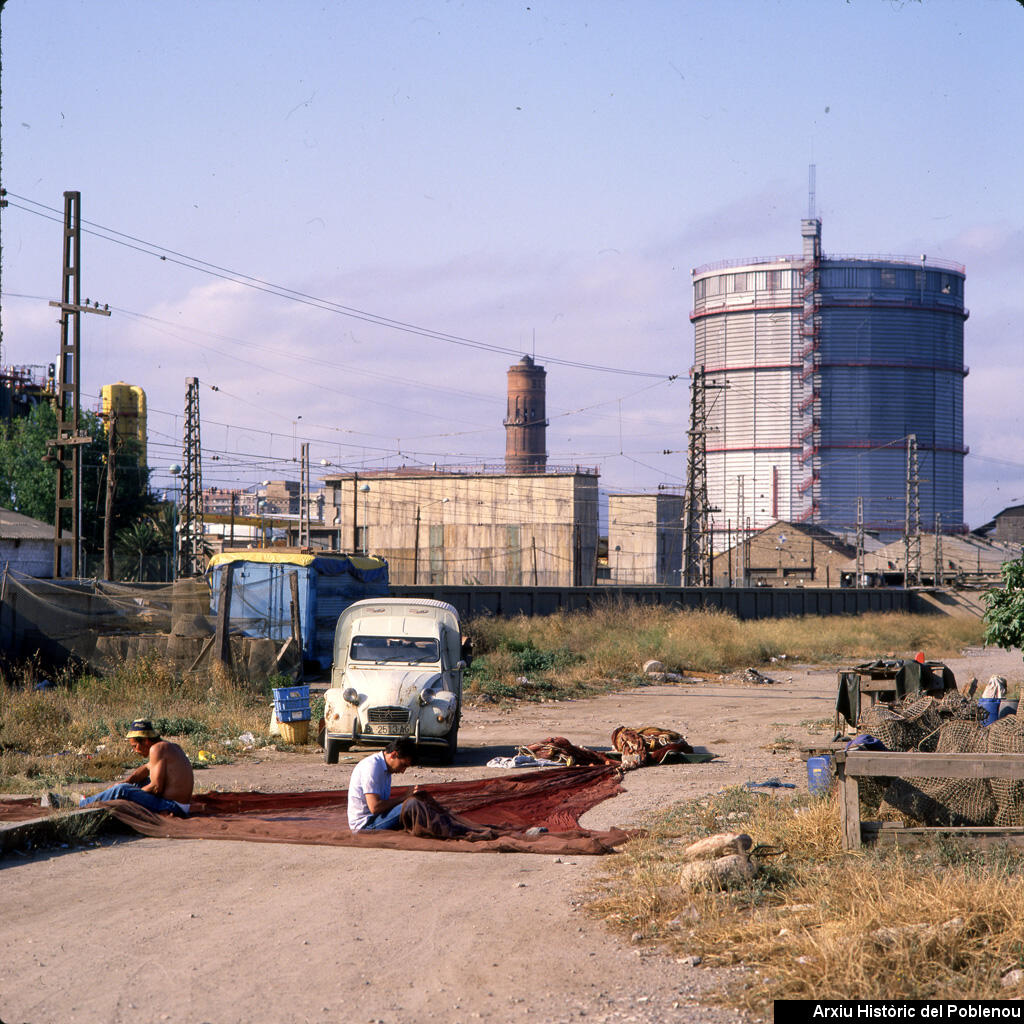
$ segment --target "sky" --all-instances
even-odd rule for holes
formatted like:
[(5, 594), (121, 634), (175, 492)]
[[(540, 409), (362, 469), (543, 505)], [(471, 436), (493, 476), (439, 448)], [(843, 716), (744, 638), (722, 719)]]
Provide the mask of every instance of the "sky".
[(548, 465), (597, 467), (606, 492), (641, 492), (684, 484), (693, 337), (691, 270), (719, 260), (799, 253), (812, 162), (825, 253), (943, 258), (966, 266), (965, 519), (973, 528), (1024, 497), (1024, 187), (1024, 6), (1014, 0), (606, 0), (324, 2), (242, 0), (8, 0), (0, 16), (2, 135), (2, 364), (44, 366), (56, 359), (60, 331), (49, 301), (60, 296), (64, 191), (81, 192), (83, 296), (110, 305), (111, 317), (82, 316), (82, 404), (97, 409), (101, 385), (122, 380), (145, 388), (149, 407), (149, 457), (156, 489), (171, 487), (170, 464), (180, 462), (186, 378), (200, 379), (204, 484), (229, 487), (298, 476), (299, 445), (309, 442), (314, 484), (321, 473), (412, 466), (494, 466), (503, 462), (506, 368), (528, 353), (547, 368)]

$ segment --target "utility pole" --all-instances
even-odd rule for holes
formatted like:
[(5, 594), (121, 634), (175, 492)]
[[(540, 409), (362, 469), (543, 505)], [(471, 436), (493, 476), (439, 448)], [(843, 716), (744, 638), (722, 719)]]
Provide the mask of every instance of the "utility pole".
[(414, 586), (418, 584), (418, 560), (419, 548), (420, 528), (421, 512), (420, 507), (417, 503), (416, 510), (414, 540), (413, 567), (413, 577), (412, 582)]
[(358, 472), (353, 472), (353, 522), (352, 545), (352, 553), (357, 553), (361, 550), (359, 542), (358, 523)]
[(113, 547), (113, 515), (116, 487), (116, 437), (117, 415), (115, 411), (111, 410), (107, 426), (108, 432), (108, 447), (106, 473), (106, 484), (104, 530), (104, 566), (103, 570), (104, 578), (109, 581), (113, 579), (114, 570)]
[(64, 211), (61, 300), (48, 303), (61, 310), (59, 357), (57, 363), (56, 401), (57, 437), (47, 442), (47, 447), (54, 450), (46, 459), (56, 462), (53, 578), (63, 577), (61, 553), (64, 547), (72, 548), (71, 577), (76, 578), (80, 576), (81, 450), (92, 438), (80, 432), (80, 339), (80, 313), (86, 312), (109, 316), (109, 308), (100, 309), (99, 304), (81, 303), (81, 194), (76, 191), (66, 191)]
[(304, 441), (301, 445), (300, 492), (299, 527), (299, 533), (298, 540), (300, 548), (308, 548), (310, 544), (310, 524), (309, 509), (310, 497), (309, 474), (309, 443)]
[(745, 521), (745, 476), (740, 474), (737, 478), (737, 530), (738, 566), (740, 574), (740, 585), (745, 587), (747, 583), (745, 568), (747, 559), (746, 552), (746, 535), (744, 531)]
[(940, 513), (936, 513), (935, 520), (935, 564), (933, 585), (940, 588), (943, 584), (942, 574), (943, 568), (942, 532), (941, 528), (942, 518)]
[(863, 497), (858, 495), (857, 502), (856, 545), (856, 575), (855, 588), (861, 588), (864, 570), (864, 550), (865, 546), (864, 527)]
[(707, 426), (706, 390), (723, 390), (727, 385), (720, 383), (707, 383), (704, 365), (694, 371), (691, 389), (691, 413), (688, 441), (687, 481), (684, 502), (684, 547), (683, 586), (704, 586), (710, 584), (710, 558), (711, 552), (710, 513), (720, 511), (710, 507), (707, 492), (706, 442)]
[(905, 556), (905, 587), (919, 584), (921, 552), (918, 454), (916, 434), (911, 434), (907, 436), (906, 455), (906, 487), (904, 540)]
[(178, 578), (202, 575), (202, 551), (204, 532), (204, 522), (199, 397), (199, 382), (197, 377), (186, 378), (187, 391), (182, 456), (183, 469), (182, 502), (179, 548), (180, 553)]

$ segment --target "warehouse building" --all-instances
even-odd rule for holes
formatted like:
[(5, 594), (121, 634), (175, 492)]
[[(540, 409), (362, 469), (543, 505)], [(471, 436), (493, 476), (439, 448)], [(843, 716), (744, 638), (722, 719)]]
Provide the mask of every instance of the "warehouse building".
[(591, 585), (595, 583), (598, 536), (598, 471), (577, 467), (515, 474), (484, 467), (473, 470), (404, 469), (325, 476), (325, 525), (334, 531), (332, 548), (387, 558), (391, 583), (405, 585), (428, 584), (455, 585), (550, 586)]

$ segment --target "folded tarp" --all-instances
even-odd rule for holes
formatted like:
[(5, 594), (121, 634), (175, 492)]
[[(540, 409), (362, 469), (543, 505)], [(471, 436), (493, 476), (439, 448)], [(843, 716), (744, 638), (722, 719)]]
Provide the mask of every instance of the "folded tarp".
[[(551, 769), (470, 781), (418, 786), (449, 812), (475, 824), (491, 826), (501, 834), (492, 839), (442, 839), (423, 837), (400, 831), (350, 832), (347, 824), (347, 790), (285, 793), (208, 793), (194, 796), (188, 819), (158, 815), (128, 801), (113, 801), (100, 805), (127, 827), (146, 836), (187, 839), (208, 839), (467, 852), (518, 852), (583, 855), (610, 853), (631, 835), (623, 830), (592, 831), (579, 828), (579, 817), (602, 801), (623, 791), (619, 784), (620, 772), (613, 766)], [(392, 797), (411, 795), (412, 787), (394, 787)], [(527, 836), (526, 831), (541, 826), (548, 832)]]

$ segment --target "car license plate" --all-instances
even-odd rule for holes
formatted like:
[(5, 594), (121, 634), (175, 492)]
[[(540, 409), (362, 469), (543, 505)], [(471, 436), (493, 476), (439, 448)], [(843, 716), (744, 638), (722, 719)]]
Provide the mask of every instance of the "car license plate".
[(395, 736), (408, 735), (412, 732), (411, 727), (408, 723), (381, 723), (377, 724), (368, 724), (367, 731), (373, 734), (384, 735), (397, 735)]

